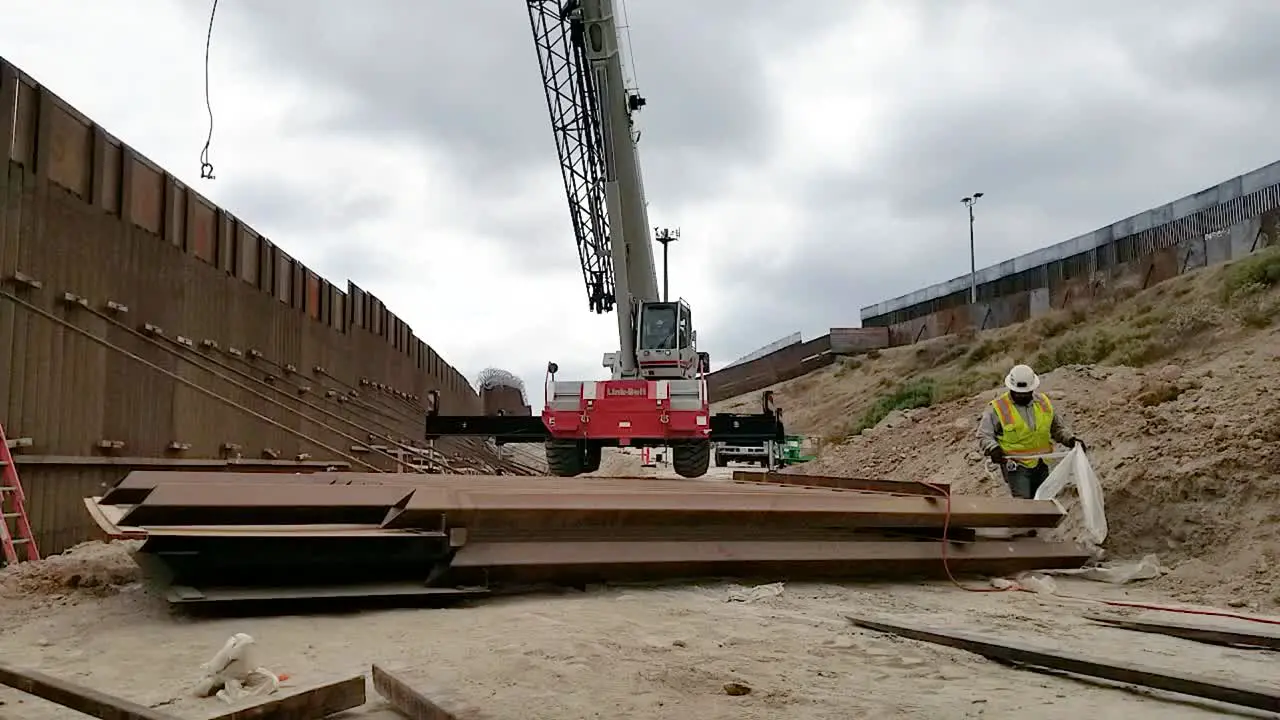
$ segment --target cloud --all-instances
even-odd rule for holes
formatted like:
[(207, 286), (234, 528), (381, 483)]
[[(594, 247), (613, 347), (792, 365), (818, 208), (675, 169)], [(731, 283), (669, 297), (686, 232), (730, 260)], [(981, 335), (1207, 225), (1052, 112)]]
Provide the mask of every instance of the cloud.
[[(968, 220), (959, 198), (982, 190), (974, 231), (980, 267), (1065, 239), (1268, 163), (1280, 155), (1280, 88), (1273, 75), (1280, 62), (1280, 5), (1263, 0), (1012, 3), (993, 0), (819, 0), (800, 4), (761, 0), (628, 0), (624, 19), (635, 78), (648, 104), (640, 114), (641, 149), (651, 224), (683, 230), (671, 253), (671, 290), (692, 302), (701, 345), (719, 365), (797, 329), (812, 337), (832, 326), (857, 325), (859, 308), (969, 271)], [(203, 49), (207, 5), (169, 0), (140, 0), (131, 14), (59, 0), (8, 2), (0, 42), (8, 56), (82, 110), (333, 281), (350, 277), (384, 301), (444, 356), (472, 378), (485, 366), (506, 367), (524, 378), (536, 405), (546, 360), (558, 361), (565, 376), (600, 377), (599, 356), (617, 347), (614, 319), (588, 310), (527, 17), (520, 2), (499, 0), (222, 3), (213, 33), (216, 182), (191, 179), (204, 138)], [(89, 56), (131, 68), (129, 74), (89, 71)], [(59, 50), (40, 35), (56, 18), (59, 26)]]

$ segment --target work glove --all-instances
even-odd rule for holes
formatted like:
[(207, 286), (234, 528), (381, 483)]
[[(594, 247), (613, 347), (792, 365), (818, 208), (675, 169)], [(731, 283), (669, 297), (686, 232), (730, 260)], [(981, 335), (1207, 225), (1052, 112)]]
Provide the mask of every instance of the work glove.
[(1005, 453), (1001, 447), (997, 446), (988, 450), (987, 453), (988, 458), (994, 463), (998, 465), (1002, 464), (1006, 457)]
[(1087, 452), (1087, 447), (1084, 441), (1079, 438), (1072, 438), (1070, 444), (1072, 448), (1079, 447), (1083, 451)]

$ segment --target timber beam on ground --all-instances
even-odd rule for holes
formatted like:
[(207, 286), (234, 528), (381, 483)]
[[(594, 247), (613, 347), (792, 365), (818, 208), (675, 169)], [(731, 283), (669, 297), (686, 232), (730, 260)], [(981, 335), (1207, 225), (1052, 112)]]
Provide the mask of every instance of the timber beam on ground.
[(172, 715), (147, 707), (65, 680), (36, 671), (0, 663), (0, 683), (22, 692), (101, 720), (179, 720)]
[(886, 619), (846, 616), (855, 626), (914, 640), (961, 649), (994, 660), (1015, 665), (1069, 673), (1206, 699), (1275, 713), (1280, 711), (1280, 689), (1156, 668), (1129, 662), (1113, 661), (1088, 655), (954, 630), (935, 628)]

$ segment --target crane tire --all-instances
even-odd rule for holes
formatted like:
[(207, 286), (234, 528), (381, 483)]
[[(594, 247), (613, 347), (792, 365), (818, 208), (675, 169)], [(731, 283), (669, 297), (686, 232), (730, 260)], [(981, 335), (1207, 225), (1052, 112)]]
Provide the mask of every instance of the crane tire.
[(582, 463), (582, 472), (587, 473), (595, 472), (599, 470), (602, 458), (602, 446), (598, 444), (585, 444), (581, 451)]
[(672, 457), (672, 466), (676, 473), (682, 477), (689, 478), (696, 478), (705, 475), (710, 466), (712, 450), (710, 440), (679, 443), (673, 443), (671, 447)]
[(577, 441), (558, 441), (552, 440), (545, 443), (545, 452), (549, 473), (554, 476), (561, 477), (574, 477), (584, 472), (584, 454)]

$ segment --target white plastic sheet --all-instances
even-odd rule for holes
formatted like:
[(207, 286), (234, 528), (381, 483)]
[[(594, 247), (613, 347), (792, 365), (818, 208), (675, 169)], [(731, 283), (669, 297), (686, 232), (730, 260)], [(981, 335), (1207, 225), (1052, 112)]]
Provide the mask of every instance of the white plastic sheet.
[(1073, 485), (1080, 500), (1083, 521), (1090, 541), (1097, 545), (1105, 541), (1108, 531), (1102, 490), (1097, 477), (1083, 449), (1077, 445), (1055, 466), (1048, 477), (1035, 494), (1035, 499), (1040, 500), (1055, 499), (1068, 485)]
[(222, 648), (208, 661), (200, 666), (201, 677), (193, 691), (196, 695), (202, 697), (214, 695), (225, 702), (231, 703), (248, 696), (271, 694), (279, 688), (280, 679), (265, 667), (254, 666), (255, 639), (246, 633), (237, 633), (228, 639)]

